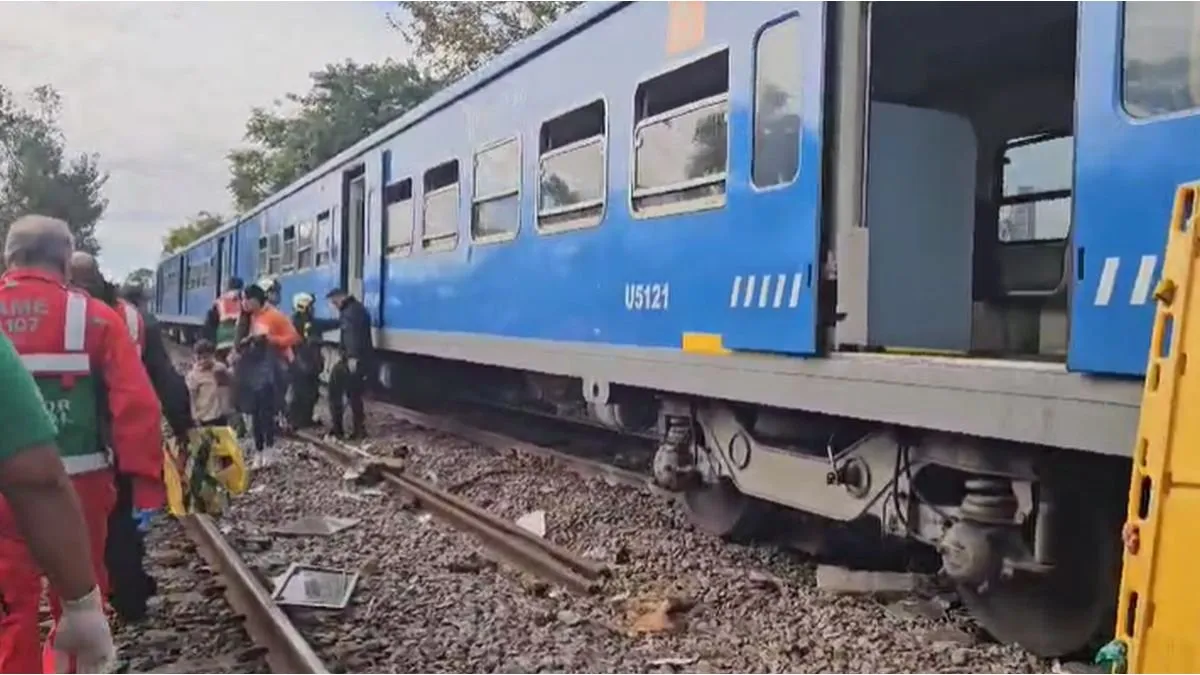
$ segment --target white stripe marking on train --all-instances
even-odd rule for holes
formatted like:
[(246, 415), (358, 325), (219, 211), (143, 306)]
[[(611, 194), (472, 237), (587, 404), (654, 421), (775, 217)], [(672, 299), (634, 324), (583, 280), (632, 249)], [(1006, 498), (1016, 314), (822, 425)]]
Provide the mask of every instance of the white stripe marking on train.
[(754, 294), (756, 278), (754, 274), (747, 277), (747, 283), (743, 303), (743, 307), (749, 307), (752, 302)]
[(758, 307), (764, 309), (767, 305), (771, 282), (771, 275), (768, 274), (763, 276), (763, 282), (760, 289)]
[(1143, 255), (1141, 258), (1136, 278), (1130, 298), (1130, 303), (1135, 306), (1146, 304), (1150, 295), (1152, 278), (1157, 264), (1158, 259), (1156, 255)]
[(795, 273), (793, 277), (788, 307), (790, 308), (794, 308), (798, 306), (801, 286), (801, 279), (802, 275), (799, 273)]
[(777, 277), (776, 287), (773, 302), (773, 308), (781, 308), (783, 297), (786, 284), (786, 275), (780, 273)]
[(736, 308), (740, 289), (742, 278), (739, 274), (739, 276), (735, 276), (732, 287), (729, 306), (732, 308)]
[(1105, 259), (1094, 300), (1094, 305), (1099, 306), (1108, 306), (1113, 292), (1120, 260), (1118, 257), (1109, 257)]

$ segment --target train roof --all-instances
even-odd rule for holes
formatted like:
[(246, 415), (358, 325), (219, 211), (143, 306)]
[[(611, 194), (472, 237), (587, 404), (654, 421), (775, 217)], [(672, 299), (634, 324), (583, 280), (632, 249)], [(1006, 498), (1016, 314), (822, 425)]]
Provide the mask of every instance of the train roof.
[(276, 192), (249, 210), (239, 214), (229, 222), (192, 242), (188, 246), (160, 259), (160, 263), (177, 254), (184, 254), (196, 245), (224, 234), (334, 170), (377, 146), (427, 117), (441, 110), (576, 32), (614, 12), (630, 2), (586, 2), (548, 26), (511, 47), (477, 70), (463, 77), (439, 91), (418, 106), (365, 137), (282, 189)]

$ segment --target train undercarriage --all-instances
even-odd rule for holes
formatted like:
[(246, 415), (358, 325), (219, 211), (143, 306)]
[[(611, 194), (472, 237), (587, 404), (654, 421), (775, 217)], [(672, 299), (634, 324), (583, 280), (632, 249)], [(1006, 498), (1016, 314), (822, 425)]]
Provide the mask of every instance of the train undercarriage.
[(1120, 458), (907, 428), (886, 427), (868, 422), (710, 400), (681, 398), (601, 383), (417, 357), (392, 363), (382, 378), (390, 389), (495, 402), (657, 439), (653, 467), (656, 484), (682, 493), (684, 506), (695, 527), (724, 539), (780, 542), (823, 560), (858, 568), (904, 567), (939, 573), (954, 583), (965, 606), (998, 641), (1018, 644), (1041, 657), (1065, 656), (1086, 649), (1111, 629), (1120, 569), (1120, 535), (1130, 463)]

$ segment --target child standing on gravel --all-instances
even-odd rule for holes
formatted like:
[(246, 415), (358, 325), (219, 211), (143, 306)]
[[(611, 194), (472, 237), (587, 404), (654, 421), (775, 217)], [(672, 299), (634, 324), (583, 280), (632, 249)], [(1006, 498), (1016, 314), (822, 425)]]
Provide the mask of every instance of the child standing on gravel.
[(200, 340), (194, 347), (195, 360), (186, 378), (191, 400), (193, 418), (202, 426), (224, 426), (229, 423), (227, 405), (232, 379), (227, 367), (215, 358), (215, 346), (209, 340)]

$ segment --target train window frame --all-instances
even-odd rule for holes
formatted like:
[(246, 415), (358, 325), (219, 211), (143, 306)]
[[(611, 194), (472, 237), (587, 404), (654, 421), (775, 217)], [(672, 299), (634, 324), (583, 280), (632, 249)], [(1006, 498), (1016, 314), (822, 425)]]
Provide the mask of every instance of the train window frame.
[[(627, 185), (627, 207), (633, 219), (646, 220), (721, 209), (727, 205), (731, 172), (731, 157), (732, 133), (729, 127), (731, 107), (733, 53), (728, 44), (719, 44), (697, 54), (678, 59), (642, 78), (635, 85), (632, 98), (633, 124), (630, 137)], [(637, 188), (638, 152), (641, 142), (639, 134), (646, 128), (709, 107), (723, 104), (726, 125), (725, 140), (725, 170), (718, 174), (651, 188)], [(704, 97), (639, 119), (638, 112), (645, 88), (656, 81), (721, 54), (725, 55), (726, 76), (724, 93)], [(687, 191), (718, 184), (722, 186), (721, 194), (699, 196), (665, 204), (638, 206), (638, 200)]]
[[(309, 218), (299, 222), (298, 229), (296, 252), (296, 270), (302, 270), (314, 267), (315, 259), (314, 243), (315, 235), (315, 222)], [(308, 255), (308, 261), (304, 260), (306, 252)]]
[[(472, 155), (472, 197), (470, 213), (469, 233), (471, 243), (477, 245), (498, 244), (514, 240), (519, 234), (522, 224), (523, 172), (523, 148), (519, 134), (484, 144)], [(516, 144), (516, 162), (515, 187), (488, 194), (479, 195), (478, 188), (479, 156), (504, 147), (510, 144)], [(482, 204), (503, 200), (515, 196), (516, 200), (516, 229), (485, 235), (476, 235), (476, 227), (478, 220), (477, 207)], [(461, 173), (458, 180), (461, 184)]]
[(795, 148), (795, 170), (788, 180), (765, 185), (759, 185), (755, 171), (758, 161), (759, 137), (759, 90), (762, 55), (761, 48), (764, 36), (771, 30), (782, 27), (790, 23), (802, 29), (803, 23), (799, 13), (792, 11), (768, 21), (759, 27), (754, 36), (752, 51), (750, 142), (751, 150), (750, 155), (749, 178), (750, 188), (757, 193), (764, 193), (784, 189), (793, 185), (798, 181), (803, 165), (804, 105), (804, 53), (803, 44), (795, 44), (797, 60), (800, 64), (800, 81), (797, 93), (797, 115), (799, 123)]
[[(1071, 132), (1058, 130), (1037, 133), (1009, 139), (1002, 144), (996, 154), (994, 188), (997, 218), (996, 241), (1001, 246), (1051, 245), (1064, 242), (1070, 238), (1074, 225), (1073, 221), (1075, 196), (1074, 189), (1075, 148), (1076, 140)], [(1071, 145), (1071, 161), (1067, 170), (1068, 188), (1042, 189), (1031, 192), (1005, 195), (1004, 172), (1010, 150), (1057, 141), (1068, 139)], [(1001, 238), (1001, 221), (999, 214), (1004, 207), (1025, 204), (1036, 204), (1065, 198), (1069, 200), (1067, 231), (1062, 237), (1007, 239)]]
[[(421, 227), (421, 249), (430, 253), (447, 252), (457, 249), (461, 236), (461, 188), (462, 182), (461, 161), (455, 157), (433, 165), (423, 173), (420, 223)], [(454, 232), (428, 237), (428, 204), (430, 198), (451, 192), (455, 194)], [(453, 164), (456, 178), (453, 183), (448, 183), (433, 189), (429, 189), (430, 176), (433, 172)]]
[(272, 276), (280, 274), (282, 256), (281, 233), (277, 231), (268, 235), (268, 261), (266, 273), (267, 276)]
[[(1128, 14), (1130, 2), (1121, 2), (1119, 21), (1119, 38), (1120, 48), (1118, 56), (1119, 69), (1117, 82), (1119, 109), (1132, 123), (1145, 123), (1159, 120), (1192, 116), (1200, 114), (1200, 91), (1191, 92), (1192, 86), (1188, 85), (1189, 92), (1195, 98), (1195, 103), (1191, 106), (1167, 111), (1140, 113), (1131, 108), (1128, 94), (1129, 36), (1129, 25)], [(1188, 79), (1200, 76), (1200, 72), (1192, 73), (1200, 70), (1200, 50), (1186, 55), (1188, 66)], [(1193, 14), (1193, 31), (1200, 34), (1200, 14)], [(1194, 35), (1192, 41), (1194, 45), (1200, 35)]]
[[(416, 236), (416, 196), (414, 192), (414, 180), (412, 175), (402, 179), (390, 182), (384, 189), (381, 204), (381, 214), (385, 224), (383, 240), (383, 254), (386, 259), (409, 257), (413, 253)], [(401, 244), (394, 244), (392, 240), (393, 225), (391, 213), (393, 205), (407, 204), (407, 216), (409, 220), (408, 242)], [(392, 200), (391, 192), (407, 193), (408, 197), (400, 197)], [(404, 250), (392, 250), (402, 246)]]
[(328, 266), (333, 262), (332, 228), (333, 218), (333, 208), (318, 213), (315, 223), (314, 230), (315, 242), (314, 269), (321, 268)]
[(297, 262), (297, 248), (298, 228), (296, 222), (283, 228), (282, 233), (281, 260), (281, 273), (284, 274), (290, 273), (295, 271)]
[(267, 268), (269, 256), (269, 237), (265, 234), (261, 234), (258, 239), (257, 256), (257, 269), (261, 275)]
[[(611, 128), (610, 105), (606, 96), (598, 96), (560, 110), (543, 120), (539, 126), (536, 192), (534, 196), (534, 228), (539, 235), (553, 235), (601, 226), (607, 217), (609, 182), (609, 143)], [(597, 200), (590, 200), (576, 204), (546, 209), (541, 208), (541, 181), (545, 171), (545, 161), (598, 143), (601, 151), (601, 197)], [(573, 113), (586, 109), (600, 103), (603, 119), (600, 135), (583, 138), (542, 152), (542, 138), (547, 126)], [(581, 217), (550, 224), (544, 223), (545, 219), (571, 214), (582, 211)], [(598, 207), (598, 211), (593, 216), (586, 213)]]

